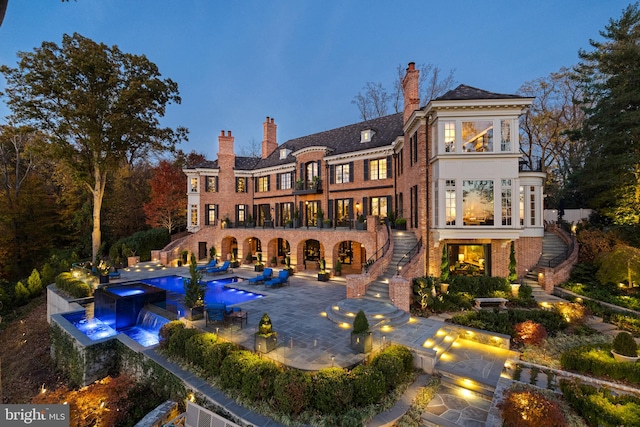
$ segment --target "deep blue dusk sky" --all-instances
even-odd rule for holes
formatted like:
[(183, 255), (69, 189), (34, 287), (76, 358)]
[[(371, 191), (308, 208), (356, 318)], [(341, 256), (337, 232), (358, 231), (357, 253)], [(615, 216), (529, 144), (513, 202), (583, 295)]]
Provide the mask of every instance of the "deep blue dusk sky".
[[(590, 49), (589, 39), (600, 39), (599, 33), (612, 18), (617, 20), (630, 1), (608, 0), (541, 0), (533, 2), (514, 0), (381, 1), (295, 0), (230, 1), (212, 0), (83, 0), (64, 2), (57, 0), (10, 0), (0, 33), (0, 63), (16, 67), (18, 51), (31, 51), (45, 40), (61, 44), (62, 35), (77, 32), (98, 42), (117, 46), (124, 52), (143, 54), (157, 64), (162, 74), (178, 83), (183, 104), (171, 106), (161, 124), (171, 126), (185, 125), (190, 131), (189, 141), (179, 147), (186, 151), (197, 150), (213, 160), (218, 152), (217, 137), (222, 129), (233, 131), (238, 152), (252, 140), (262, 141), (262, 124), (266, 116), (274, 117), (278, 128), (278, 142), (360, 121), (359, 112), (351, 102), (367, 81), (380, 82), (390, 90), (398, 65), (432, 63), (444, 70), (455, 69), (455, 81), (499, 93), (515, 93), (522, 84), (578, 63), (578, 49)], [(0, 123), (5, 123), (8, 110), (3, 102), (0, 106)], [(5, 82), (0, 78), (0, 91)]]

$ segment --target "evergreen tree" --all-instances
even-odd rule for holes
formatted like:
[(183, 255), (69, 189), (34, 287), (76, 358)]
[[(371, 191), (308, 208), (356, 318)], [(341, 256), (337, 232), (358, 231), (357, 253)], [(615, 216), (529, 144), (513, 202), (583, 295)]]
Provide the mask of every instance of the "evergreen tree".
[(588, 144), (588, 153), (584, 169), (587, 173), (581, 174), (579, 183), (587, 197), (590, 206), (616, 224), (636, 224), (640, 222), (640, 18), (639, 2), (627, 7), (618, 21), (612, 19), (601, 33), (603, 41), (590, 40), (593, 51), (579, 51), (581, 61), (576, 69), (578, 78), (583, 87), (585, 97), (582, 101), (587, 115), (582, 131), (582, 136)]
[(39, 273), (37, 269), (34, 269), (29, 277), (27, 281), (27, 287), (31, 296), (34, 297), (42, 292), (42, 281)]

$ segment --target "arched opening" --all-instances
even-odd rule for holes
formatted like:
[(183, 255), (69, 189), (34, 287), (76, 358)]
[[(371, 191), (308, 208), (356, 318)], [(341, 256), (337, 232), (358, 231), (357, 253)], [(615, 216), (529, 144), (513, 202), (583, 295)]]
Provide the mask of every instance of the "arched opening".
[(262, 254), (262, 260), (265, 261), (265, 256), (261, 253), (263, 252), (261, 240), (256, 237), (250, 237), (245, 239), (243, 243), (243, 253), (240, 255), (243, 257), (242, 261), (249, 264), (254, 263), (257, 259), (257, 255), (258, 253)]
[(318, 270), (319, 268), (319, 264), (320, 258), (324, 256), (324, 250), (321, 244), (318, 240), (312, 239), (307, 239), (301, 243), (301, 250), (303, 269)]
[(238, 253), (238, 245), (237, 241), (235, 237), (224, 237), (222, 241), (220, 256), (223, 260), (229, 260), (229, 261), (237, 259)]
[(340, 259), (343, 274), (356, 274), (361, 272), (363, 263), (366, 261), (366, 251), (360, 242), (347, 240), (345, 241), (341, 241), (336, 244), (333, 249), (333, 263)]
[[(274, 238), (269, 241), (267, 246), (267, 255), (268, 259), (264, 259), (264, 261), (270, 264), (274, 264), (272, 263), (275, 256), (276, 266), (280, 266), (284, 265), (286, 256), (291, 256), (291, 250), (289, 242), (285, 239), (279, 238)], [(263, 259), (264, 257), (264, 251), (263, 253)]]

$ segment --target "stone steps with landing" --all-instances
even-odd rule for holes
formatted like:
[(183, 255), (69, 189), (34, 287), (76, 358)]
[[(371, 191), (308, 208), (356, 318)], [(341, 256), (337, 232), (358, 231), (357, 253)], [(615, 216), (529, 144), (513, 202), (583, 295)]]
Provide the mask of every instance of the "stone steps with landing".
[(399, 309), (389, 302), (379, 301), (363, 298), (352, 298), (340, 301), (326, 309), (327, 317), (335, 323), (352, 325), (356, 314), (359, 310), (363, 310), (366, 316), (371, 330), (384, 325), (393, 327), (405, 324), (409, 321), (410, 315), (402, 310)]

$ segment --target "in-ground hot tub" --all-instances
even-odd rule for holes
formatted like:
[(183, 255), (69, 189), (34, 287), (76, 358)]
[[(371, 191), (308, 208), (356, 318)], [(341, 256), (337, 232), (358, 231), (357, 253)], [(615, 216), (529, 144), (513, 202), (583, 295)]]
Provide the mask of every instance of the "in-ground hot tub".
[(132, 284), (107, 286), (97, 289), (94, 294), (94, 316), (99, 318), (110, 327), (114, 329), (119, 330), (136, 325), (139, 313), (144, 306), (149, 304), (166, 303), (166, 291), (162, 289), (142, 283), (134, 283)]

